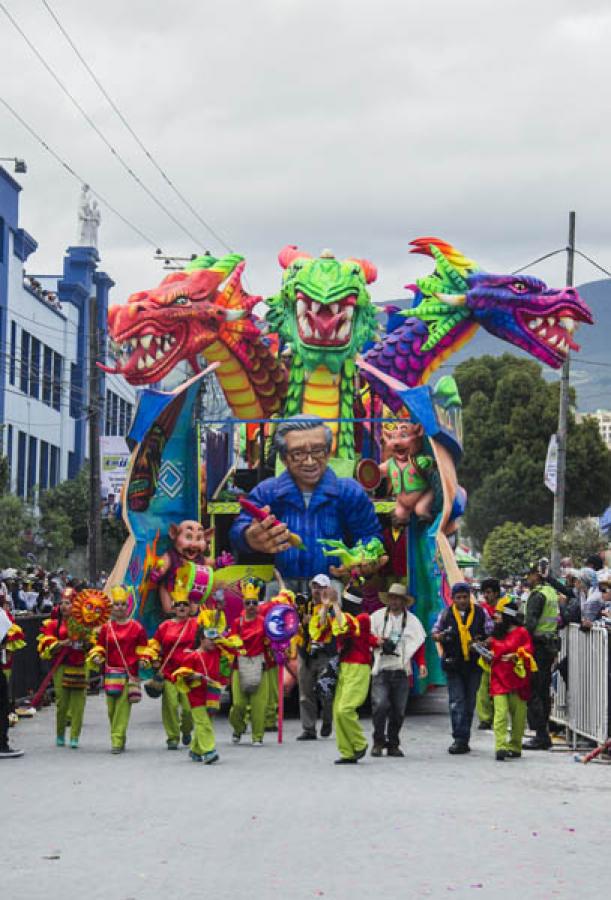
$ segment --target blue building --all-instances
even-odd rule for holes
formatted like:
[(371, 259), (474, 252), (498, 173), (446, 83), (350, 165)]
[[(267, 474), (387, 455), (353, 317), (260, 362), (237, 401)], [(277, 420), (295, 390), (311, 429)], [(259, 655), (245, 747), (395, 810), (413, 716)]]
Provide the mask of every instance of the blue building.
[[(99, 359), (106, 359), (106, 324), (109, 294), (114, 282), (99, 266), (99, 256), (95, 247), (71, 246), (67, 248), (61, 275), (28, 274), (27, 261), (37, 248), (37, 242), (19, 223), (19, 196), (22, 186), (0, 166), (0, 344), (3, 352), (0, 370), (0, 451), (9, 458), (12, 492), (35, 503), (39, 492), (77, 474), (88, 455), (88, 423), (93, 402), (100, 408), (100, 434), (124, 435), (128, 431), (135, 405), (135, 392), (124, 380), (99, 374), (99, 398), (89, 397), (89, 342), (92, 326), (98, 329)], [(91, 321), (92, 298), (96, 300), (97, 322)]]

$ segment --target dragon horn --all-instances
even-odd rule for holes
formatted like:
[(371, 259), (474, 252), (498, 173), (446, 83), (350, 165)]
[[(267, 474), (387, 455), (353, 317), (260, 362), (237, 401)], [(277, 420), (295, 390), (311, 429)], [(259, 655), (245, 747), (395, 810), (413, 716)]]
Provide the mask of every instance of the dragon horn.
[(377, 276), (377, 267), (369, 261), (364, 259), (348, 258), (347, 262), (352, 262), (357, 264), (362, 270), (366, 283), (370, 284), (376, 280)]
[(286, 245), (280, 252), (278, 256), (278, 260), (282, 268), (286, 269), (297, 259), (312, 259), (311, 255), (298, 249), (295, 245)]

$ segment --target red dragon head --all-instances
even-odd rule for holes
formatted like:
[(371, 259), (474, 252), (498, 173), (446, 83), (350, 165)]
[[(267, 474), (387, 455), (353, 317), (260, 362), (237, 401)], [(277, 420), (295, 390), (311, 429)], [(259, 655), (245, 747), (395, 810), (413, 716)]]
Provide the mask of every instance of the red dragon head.
[(241, 275), (245, 264), (241, 256), (233, 254), (219, 259), (209, 256), (197, 257), (182, 271), (169, 274), (157, 288), (132, 294), (125, 304), (111, 306), (108, 315), (110, 347), (116, 363), (114, 367), (100, 364), (100, 368), (111, 374), (121, 374), (133, 386), (160, 382), (181, 360), (187, 360), (196, 372), (200, 371), (198, 356), (217, 340), (227, 343), (261, 334), (255, 325), (245, 317), (261, 298), (244, 293), (241, 283)]

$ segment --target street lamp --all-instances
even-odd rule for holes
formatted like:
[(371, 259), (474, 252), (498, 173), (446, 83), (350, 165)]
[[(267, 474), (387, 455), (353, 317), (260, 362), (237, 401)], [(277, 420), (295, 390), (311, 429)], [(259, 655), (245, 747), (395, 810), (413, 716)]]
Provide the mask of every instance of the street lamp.
[(0, 161), (10, 161), (14, 163), (14, 172), (17, 174), (23, 174), (27, 173), (27, 166), (25, 160), (15, 157), (0, 157)]

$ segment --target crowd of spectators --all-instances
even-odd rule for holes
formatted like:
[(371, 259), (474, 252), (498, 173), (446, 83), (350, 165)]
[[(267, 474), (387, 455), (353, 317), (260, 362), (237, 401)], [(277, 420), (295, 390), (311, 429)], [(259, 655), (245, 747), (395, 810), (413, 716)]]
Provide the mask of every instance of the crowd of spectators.
[(49, 614), (59, 604), (62, 592), (67, 587), (72, 587), (78, 590), (88, 586), (86, 582), (73, 577), (60, 568), (55, 571), (46, 571), (39, 567), (29, 567), (24, 570), (6, 569), (0, 573), (0, 607), (5, 609), (13, 616), (32, 614)]
[(55, 292), (45, 289), (40, 282), (34, 276), (29, 276), (24, 273), (24, 278), (23, 280), (24, 286), (34, 293), (40, 299), (60, 312), (62, 309), (62, 305)]

